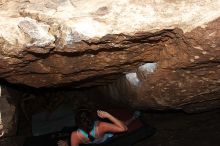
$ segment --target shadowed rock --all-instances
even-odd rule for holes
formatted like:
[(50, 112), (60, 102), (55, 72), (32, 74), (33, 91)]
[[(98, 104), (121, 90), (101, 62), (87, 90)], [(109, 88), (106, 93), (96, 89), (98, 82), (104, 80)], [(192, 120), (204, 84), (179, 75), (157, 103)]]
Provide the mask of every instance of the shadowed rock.
[[(176, 1), (164, 1), (152, 3), (148, 1), (123, 0), (107, 2), (103, 0), (83, 1), (29, 1), (5, 1), (1, 5), (0, 16), (0, 78), (12, 83), (23, 84), (37, 88), (44, 87), (54, 87), (71, 86), (75, 88), (96, 86), (112, 84), (101, 88), (108, 93), (119, 91), (118, 97), (112, 97), (115, 99), (124, 100), (137, 107), (159, 109), (183, 109), (187, 111), (196, 111), (219, 106), (220, 63), (220, 34), (219, 27), (220, 19), (219, 2), (206, 0), (201, 2), (191, 0), (182, 2)], [(128, 81), (125, 79), (116, 80), (126, 74)], [(143, 66), (147, 63), (153, 63), (149, 65)]]

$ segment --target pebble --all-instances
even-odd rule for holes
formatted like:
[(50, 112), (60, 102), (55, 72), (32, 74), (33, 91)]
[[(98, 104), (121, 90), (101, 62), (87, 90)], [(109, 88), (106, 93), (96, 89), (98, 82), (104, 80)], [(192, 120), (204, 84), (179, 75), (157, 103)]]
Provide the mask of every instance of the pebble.
[(208, 53), (205, 51), (203, 51), (202, 54), (204, 54), (204, 55)]
[(195, 60), (194, 59), (190, 59), (191, 62), (195, 62)]
[(195, 59), (199, 59), (201, 57), (197, 56), (194, 56)]

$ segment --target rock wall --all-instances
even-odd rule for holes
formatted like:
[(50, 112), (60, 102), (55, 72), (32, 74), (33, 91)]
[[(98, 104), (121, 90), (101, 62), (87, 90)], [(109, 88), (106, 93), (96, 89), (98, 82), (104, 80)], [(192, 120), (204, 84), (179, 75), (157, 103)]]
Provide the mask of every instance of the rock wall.
[(0, 85), (0, 137), (6, 137), (15, 136), (17, 132), (18, 118), (18, 107), (19, 95), (17, 91), (4, 85)]
[(140, 65), (137, 69), (132, 72), (128, 73), (118, 81), (105, 87), (100, 87), (100, 91), (103, 92), (104, 96), (114, 99), (127, 102), (132, 106), (147, 109), (158, 109), (162, 110), (173, 109), (181, 109), (187, 112), (196, 112), (219, 108), (220, 104), (220, 79), (219, 81), (220, 73), (220, 33), (218, 25), (220, 22), (220, 18), (207, 24), (205, 28), (199, 27), (188, 33), (182, 34), (178, 29), (171, 31), (169, 37), (171, 38), (164, 41), (159, 41), (162, 45), (160, 49), (158, 49), (157, 60)]
[[(219, 106), (220, 46), (220, 33), (219, 29), (220, 17), (220, 0), (202, 0), (204, 1), (190, 0), (181, 1), (173, 0), (120, 0), (116, 1), (92, 0), (85, 1), (73, 0), (49, 0), (45, 1), (39, 0), (22, 0), (18, 1), (8, 0), (0, 1), (0, 78), (12, 83), (22, 84), (38, 88), (43, 87), (57, 87), (70, 86), (74, 88), (87, 87), (105, 85), (113, 82), (124, 75), (132, 82), (131, 86), (127, 82), (121, 83), (126, 85), (126, 89), (111, 87), (106, 87), (106, 92), (110, 90), (116, 90), (121, 92), (115, 94), (114, 98), (128, 102), (135, 106), (140, 106), (146, 108), (166, 109), (169, 108), (190, 110), (192, 106), (199, 109)], [(126, 96), (132, 87), (132, 93)], [(149, 66), (154, 68), (149, 70)]]

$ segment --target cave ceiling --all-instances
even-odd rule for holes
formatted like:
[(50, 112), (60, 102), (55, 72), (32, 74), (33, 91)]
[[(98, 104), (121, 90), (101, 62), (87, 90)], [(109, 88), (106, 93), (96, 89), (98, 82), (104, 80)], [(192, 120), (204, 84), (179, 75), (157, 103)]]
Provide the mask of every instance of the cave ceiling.
[(179, 109), (192, 106), (195, 102), (198, 108), (202, 108), (204, 104), (208, 105), (219, 105), (220, 79), (220, 8), (220, 2), (216, 0), (211, 1), (207, 0), (201, 1), (192, 0), (180, 1), (167, 1), (163, 0), (155, 1), (120, 0), (116, 1), (92, 0), (87, 1), (73, 0), (67, 0), (59, 1), (51, 0), (43, 1), (39, 0), (19, 1), (8, 0), (0, 2), (0, 78), (14, 84), (20, 84), (36, 88), (61, 87), (70, 86), (74, 88), (90, 87), (111, 84), (119, 89), (123, 87), (119, 82), (123, 80), (131, 85), (125, 89), (135, 89), (135, 96), (126, 98), (137, 106), (142, 105), (149, 107), (172, 108)]

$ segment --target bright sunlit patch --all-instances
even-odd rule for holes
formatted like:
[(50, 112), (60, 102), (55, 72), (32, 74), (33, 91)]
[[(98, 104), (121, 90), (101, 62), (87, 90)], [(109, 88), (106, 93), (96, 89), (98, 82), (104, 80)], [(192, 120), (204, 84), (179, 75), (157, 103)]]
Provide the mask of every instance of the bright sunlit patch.
[(31, 43), (27, 45), (30, 46), (36, 46), (43, 47), (48, 45), (54, 42), (55, 41), (55, 37), (50, 34), (49, 33), (49, 25), (43, 24), (45, 23), (40, 23), (33, 19), (26, 17), (24, 19), (19, 22), (18, 26), (22, 32), (23, 32), (29, 36), (27, 37), (30, 37), (32, 41), (29, 42)]
[(90, 37), (101, 37), (105, 35), (106, 33), (107, 35), (108, 29), (107, 25), (106, 25), (103, 23), (96, 21), (91, 18), (85, 18), (79, 21), (79, 22), (75, 24), (75, 30), (79, 33), (85, 36)]
[(129, 73), (127, 74), (126, 75), (126, 79), (133, 85), (138, 86), (138, 85), (140, 81), (138, 78), (136, 73)]
[(139, 67), (139, 71), (140, 70), (147, 73), (148, 74), (150, 74), (154, 72), (157, 66), (157, 63), (147, 63)]

